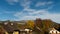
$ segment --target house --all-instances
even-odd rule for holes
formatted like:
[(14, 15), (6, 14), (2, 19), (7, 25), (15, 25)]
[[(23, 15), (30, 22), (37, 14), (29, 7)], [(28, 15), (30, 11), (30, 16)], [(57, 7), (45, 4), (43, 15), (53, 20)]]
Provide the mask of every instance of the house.
[(5, 32), (5, 34), (8, 34), (8, 32)]
[(3, 27), (6, 31), (5, 34), (27, 34), (31, 32), (33, 30), (27, 29), (26, 30), (24, 25), (21, 25), (18, 29), (17, 24), (18, 23), (8, 22), (4, 22)]
[(19, 30), (15, 30), (14, 29), (13, 34), (20, 34), (20, 31)]
[(60, 34), (60, 32), (54, 28), (50, 28), (49, 34)]
[(16, 23), (9, 22), (5, 22), (3, 25), (3, 27), (6, 31), (5, 34), (8, 34), (6, 33), (11, 34), (15, 33), (15, 29), (17, 33), (17, 30), (19, 33), (18, 29), (19, 30), (17, 26), (16, 27)]
[(25, 29), (26, 32), (29, 33), (33, 31), (29, 29)]
[(20, 34), (30, 34), (31, 33), (32, 34), (32, 30), (28, 29), (21, 29), (20, 32)]

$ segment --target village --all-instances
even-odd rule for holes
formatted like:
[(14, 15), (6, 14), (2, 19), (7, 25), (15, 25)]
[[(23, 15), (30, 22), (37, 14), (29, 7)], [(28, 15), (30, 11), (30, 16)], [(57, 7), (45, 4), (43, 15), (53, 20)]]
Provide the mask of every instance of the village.
[[(48, 23), (49, 21), (46, 20), (46, 22), (50, 25), (47, 25), (46, 26), (45, 25), (43, 26), (43, 29), (41, 24), (43, 24), (41, 23), (41, 19), (36, 19), (35, 22), (38, 22), (35, 24), (34, 21), (31, 20), (25, 21), (23, 22), (23, 21), (12, 21), (12, 22), (8, 20), (8, 21), (4, 21), (0, 24), (0, 34), (60, 34), (60, 29), (57, 29), (55, 28), (56, 27), (55, 25), (57, 25), (57, 24), (54, 25), (55, 27), (53, 27), (50, 23)], [(54, 23), (51, 23), (54, 24)], [(43, 30), (46, 29), (46, 30)], [(19, 22), (21, 22), (19, 23)], [(28, 22), (28, 23), (27, 23)], [(30, 23), (29, 22), (30, 22)], [(44, 24), (45, 24), (45, 23)], [(46, 28), (45, 28), (46, 27)], [(51, 27), (51, 28), (50, 27)], [(48, 29), (47, 29), (48, 28)]]

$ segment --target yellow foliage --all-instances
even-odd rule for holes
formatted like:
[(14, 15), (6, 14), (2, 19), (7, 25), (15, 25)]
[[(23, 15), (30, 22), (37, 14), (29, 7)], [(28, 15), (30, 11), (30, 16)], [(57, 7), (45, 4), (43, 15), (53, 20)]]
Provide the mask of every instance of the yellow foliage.
[(34, 21), (30, 20), (28, 20), (27, 23), (27, 27), (33, 29), (34, 27)]

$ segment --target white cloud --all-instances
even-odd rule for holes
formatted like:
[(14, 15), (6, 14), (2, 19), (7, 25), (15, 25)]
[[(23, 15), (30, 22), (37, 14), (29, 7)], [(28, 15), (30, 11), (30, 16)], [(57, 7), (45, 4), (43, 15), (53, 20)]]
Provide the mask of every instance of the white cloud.
[(45, 12), (49, 12), (45, 9), (41, 9), (43, 10), (36, 10), (28, 14), (45, 14)]
[(42, 6), (44, 6), (49, 5), (54, 3), (51, 1), (47, 2), (37, 2), (35, 6), (37, 7)]
[(20, 0), (5, 0), (8, 2), (18, 2)]
[(24, 12), (18, 12), (13, 15), (16, 16), (20, 17), (23, 13)]
[[(30, 15), (23, 15), (24, 13), (23, 12), (19, 12), (13, 15), (18, 15), (14, 17), (18, 17), (19, 19), (18, 20), (35, 20), (36, 18), (41, 18), (41, 19), (50, 19), (58, 23), (60, 22), (60, 19), (59, 18), (60, 18), (60, 14), (55, 14), (55, 13), (49, 13), (48, 10), (44, 9), (43, 10), (37, 10), (35, 11), (34, 9), (31, 10), (32, 9), (24, 10), (24, 11), (28, 11), (28, 14), (30, 14)], [(21, 15), (23, 16), (21, 17)], [(31, 12), (31, 11), (33, 11)], [(29, 11), (30, 10), (30, 11)], [(35, 15), (34, 15), (35, 14)]]
[(5, 0), (9, 3), (7, 4), (14, 5), (15, 3), (13, 2), (19, 2), (19, 0)]
[(52, 3), (54, 2), (51, 1), (47, 2), (47, 4), (54, 4)]
[[(49, 13), (48, 9), (50, 9), (52, 8), (52, 5), (51, 8), (50, 7), (46, 9), (39, 9), (41, 10), (31, 9), (30, 7), (31, 1), (27, 0), (22, 0), (20, 3), (20, 5), (24, 7), (25, 8), (21, 11), (14, 14), (14, 16), (18, 18), (19, 19), (14, 19), (17, 20), (29, 20), (29, 19), (33, 20), (37, 18), (46, 19), (50, 19), (54, 21), (59, 23), (60, 21), (59, 17), (60, 19), (60, 14), (57, 14)], [(36, 5), (36, 7), (41, 6), (49, 5), (53, 3), (54, 2), (48, 1), (50, 2), (38, 2)], [(6, 1), (12, 4), (15, 4), (11, 2), (18, 2), (18, 0), (8, 0)], [(28, 14), (25, 12), (26, 10), (28, 13)]]
[(20, 5), (24, 7), (25, 8), (29, 8), (31, 3), (31, 1), (29, 0), (21, 0), (20, 3)]

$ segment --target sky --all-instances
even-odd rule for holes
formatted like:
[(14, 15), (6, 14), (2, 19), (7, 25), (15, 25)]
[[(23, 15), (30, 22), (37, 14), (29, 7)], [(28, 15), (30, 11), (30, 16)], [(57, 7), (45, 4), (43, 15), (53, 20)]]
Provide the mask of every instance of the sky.
[(0, 20), (35, 20), (37, 18), (46, 19), (50, 19), (55, 22), (60, 23), (60, 0), (0, 0)]

